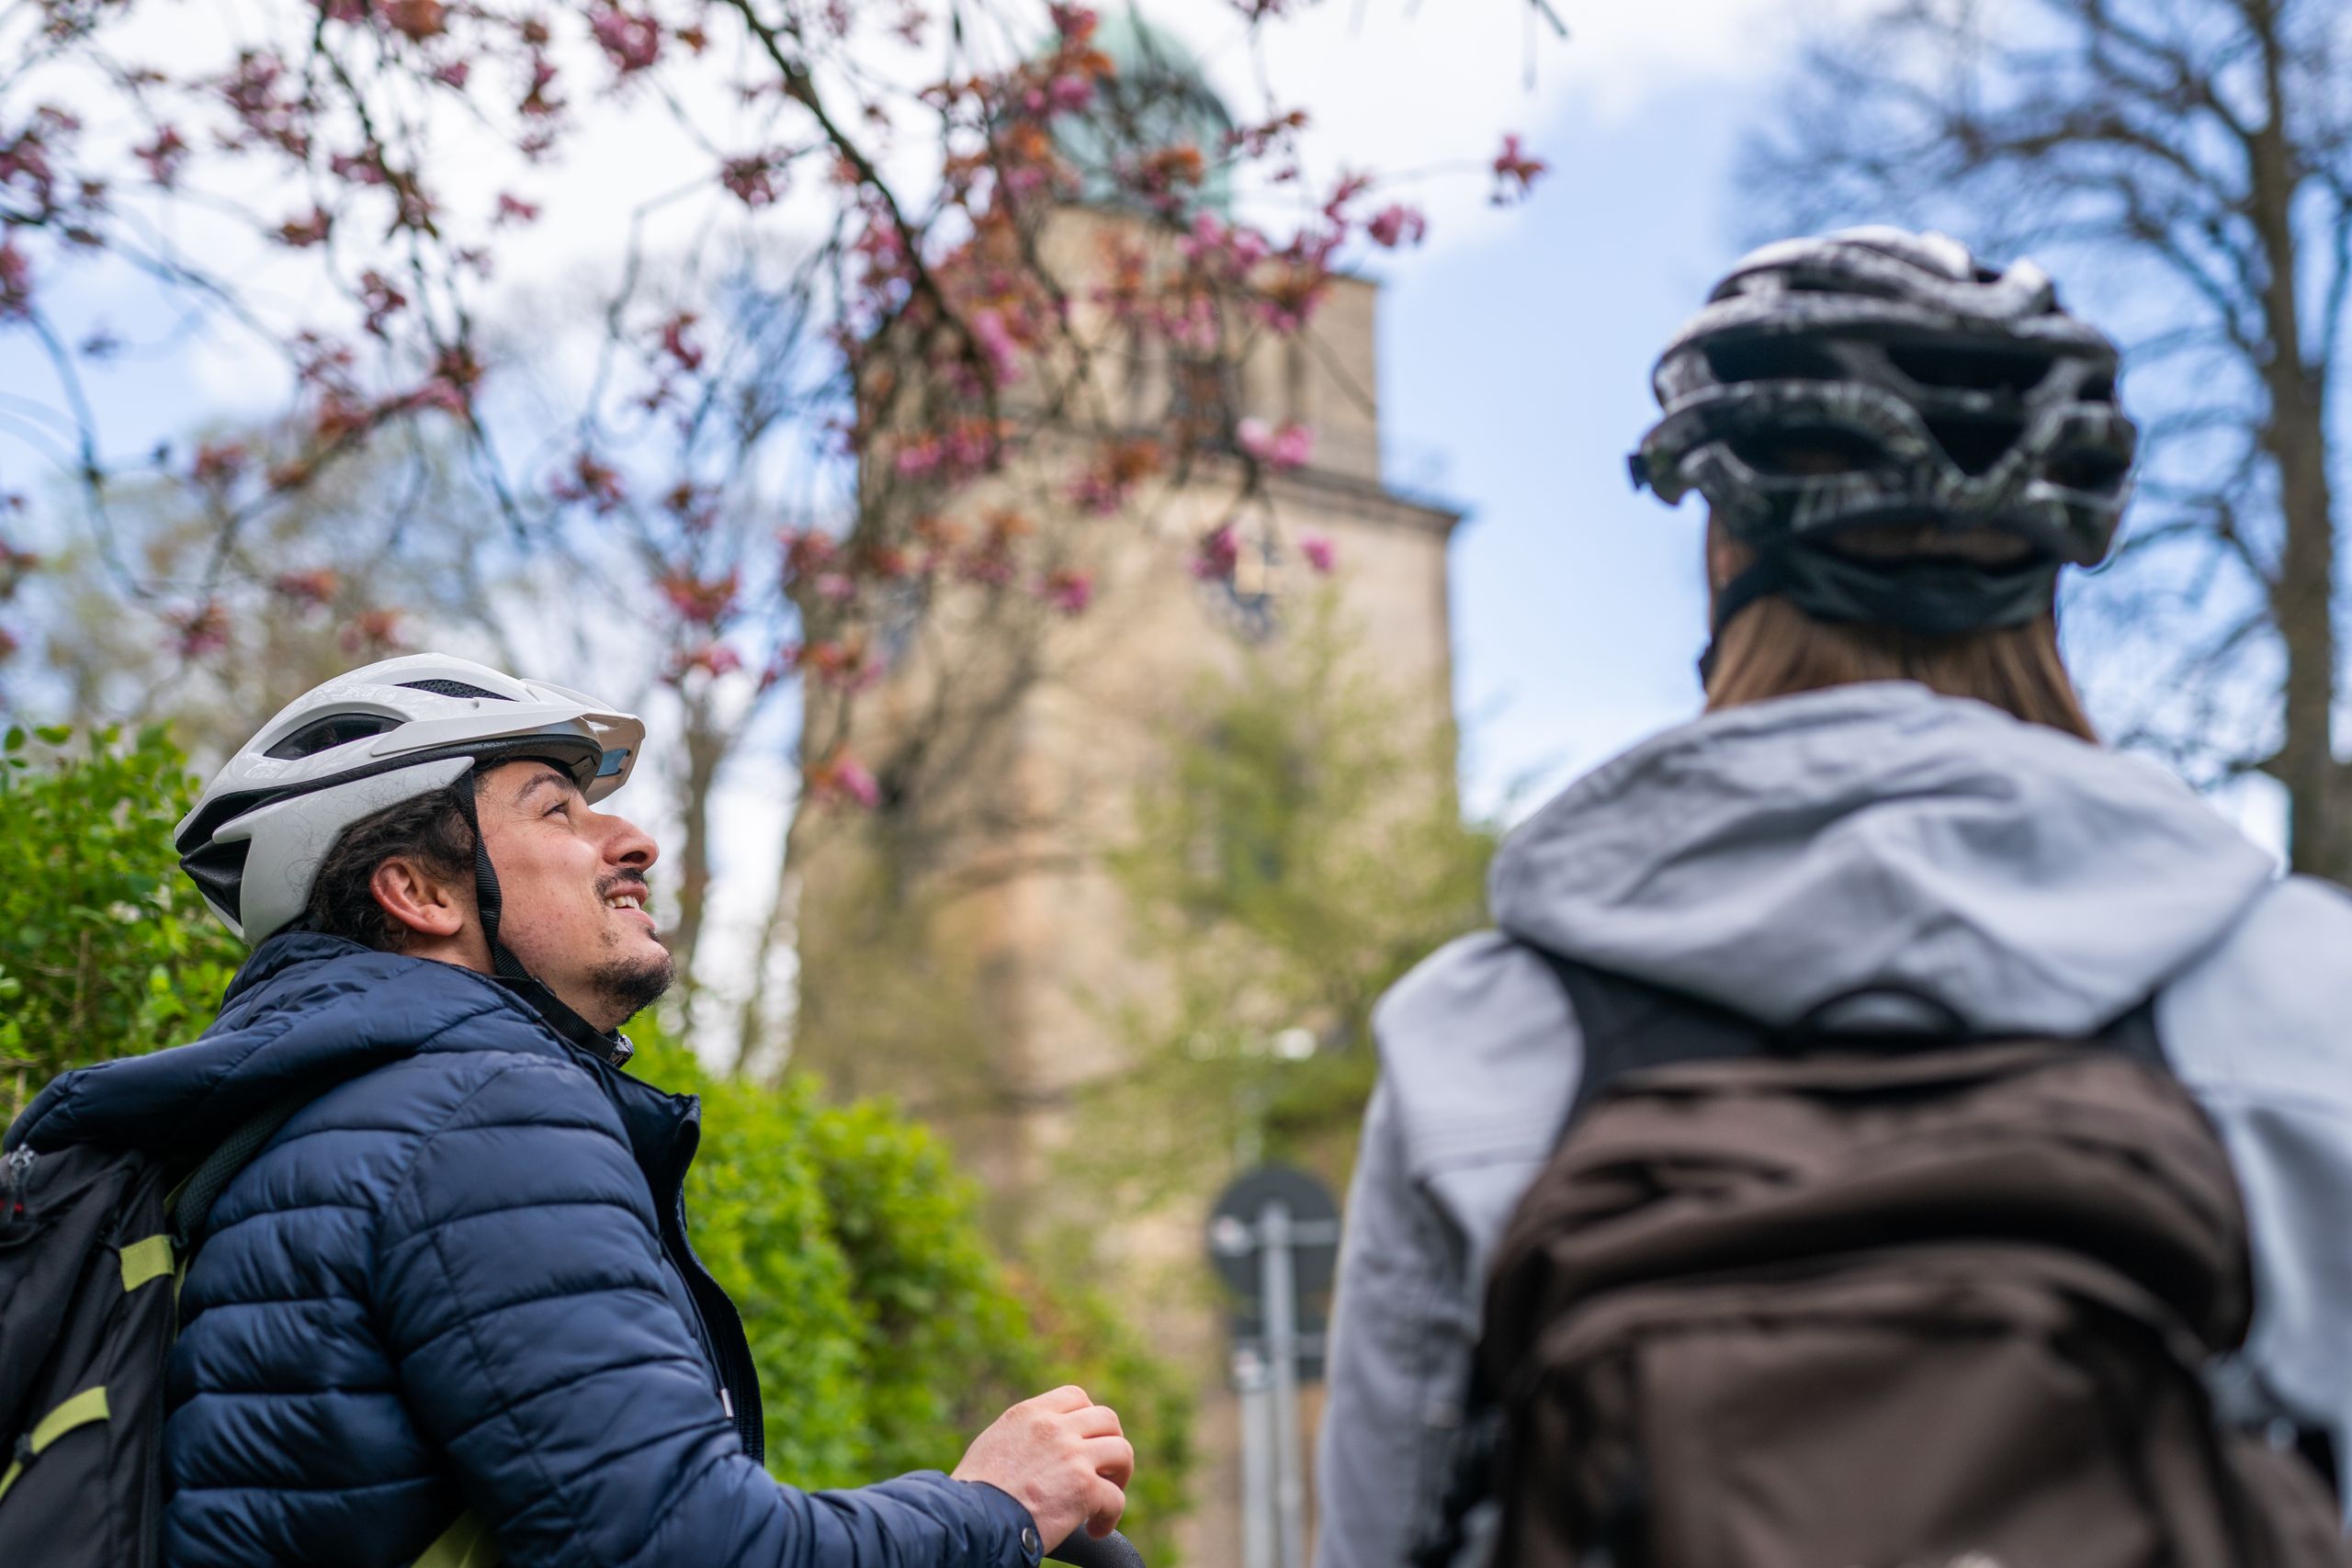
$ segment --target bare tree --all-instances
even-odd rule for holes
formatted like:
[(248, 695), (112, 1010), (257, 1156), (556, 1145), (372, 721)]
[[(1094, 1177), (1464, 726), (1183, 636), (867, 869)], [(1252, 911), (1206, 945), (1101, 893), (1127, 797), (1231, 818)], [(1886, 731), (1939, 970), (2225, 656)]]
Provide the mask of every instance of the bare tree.
[(2123, 739), (2156, 749), (2202, 784), (2263, 772), (2286, 788), (2295, 869), (2352, 881), (2352, 774), (2333, 742), (2342, 667), (2334, 619), (2339, 594), (2332, 409), (2352, 264), (2352, 33), (2344, 6), (2323, 0), (1902, 0), (1811, 50), (1796, 77), (1787, 116), (1751, 147), (1751, 167), (1780, 220), (1796, 227), (1894, 219), (1938, 223), (1999, 253), (2035, 248), (2127, 343), (2127, 400), (2150, 442), (2135, 517), (2109, 581), (2071, 604), (2098, 617), (2101, 687), (2128, 715)]

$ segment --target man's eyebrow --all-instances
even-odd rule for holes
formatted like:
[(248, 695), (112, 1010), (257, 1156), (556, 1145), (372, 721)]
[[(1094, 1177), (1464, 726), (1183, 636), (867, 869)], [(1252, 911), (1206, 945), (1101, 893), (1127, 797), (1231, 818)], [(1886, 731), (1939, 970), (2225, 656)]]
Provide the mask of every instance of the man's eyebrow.
[(542, 786), (552, 783), (560, 786), (569, 785), (572, 783), (569, 776), (550, 767), (543, 767), (542, 771), (533, 775), (513, 796), (513, 802), (518, 808), (526, 804), (531, 795)]

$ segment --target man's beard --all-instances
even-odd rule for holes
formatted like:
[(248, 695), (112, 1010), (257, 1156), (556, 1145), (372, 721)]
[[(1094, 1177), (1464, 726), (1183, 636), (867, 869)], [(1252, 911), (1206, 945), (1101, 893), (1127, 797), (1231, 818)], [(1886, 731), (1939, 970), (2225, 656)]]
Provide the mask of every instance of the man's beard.
[(596, 969), (590, 976), (591, 984), (625, 1022), (665, 994), (675, 978), (675, 964), (673, 956), (664, 951), (656, 957), (632, 961), (616, 960)]

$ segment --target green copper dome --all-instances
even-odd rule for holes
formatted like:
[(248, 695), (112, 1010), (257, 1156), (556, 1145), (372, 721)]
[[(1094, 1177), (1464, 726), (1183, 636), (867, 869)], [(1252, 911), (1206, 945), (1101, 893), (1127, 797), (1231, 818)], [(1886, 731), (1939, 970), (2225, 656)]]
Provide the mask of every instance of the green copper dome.
[(1091, 42), (1115, 65), (1115, 74), (1102, 84), (1091, 109), (1061, 119), (1056, 134), (1063, 156), (1080, 173), (1080, 200), (1091, 205), (1130, 206), (1137, 198), (1121, 188), (1113, 173), (1119, 161), (1186, 143), (1198, 149), (1210, 169), (1197, 199), (1214, 211), (1229, 211), (1230, 192), (1226, 140), (1236, 122), (1190, 51), (1170, 33), (1148, 23), (1133, 4), (1103, 10)]

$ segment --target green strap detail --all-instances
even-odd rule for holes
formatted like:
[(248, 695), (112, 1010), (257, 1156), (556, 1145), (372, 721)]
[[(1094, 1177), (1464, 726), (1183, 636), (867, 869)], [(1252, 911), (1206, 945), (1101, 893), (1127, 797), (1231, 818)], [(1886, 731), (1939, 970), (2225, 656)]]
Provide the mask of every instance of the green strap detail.
[(500, 1561), (496, 1540), (482, 1517), (469, 1509), (460, 1514), (446, 1532), (416, 1560), (412, 1568), (492, 1568)]
[(175, 1267), (170, 1235), (160, 1233), (130, 1244), (120, 1249), (120, 1263), (124, 1290), (129, 1292), (152, 1280), (171, 1274)]
[[(0, 1499), (5, 1495), (22, 1472), (28, 1459), (40, 1454), (67, 1433), (87, 1424), (110, 1418), (105, 1385), (97, 1385), (72, 1396), (48, 1413), (33, 1428), (26, 1441), (21, 1458), (12, 1464), (0, 1478)], [(460, 1568), (474, 1568), (461, 1562)]]

